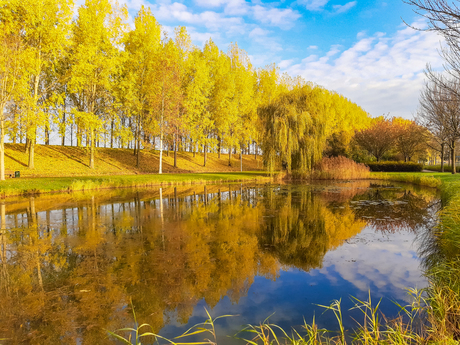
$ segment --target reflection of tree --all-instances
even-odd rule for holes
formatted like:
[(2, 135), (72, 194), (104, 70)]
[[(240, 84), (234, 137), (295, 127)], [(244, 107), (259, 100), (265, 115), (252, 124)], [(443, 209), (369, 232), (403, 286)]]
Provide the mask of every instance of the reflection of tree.
[(325, 203), (310, 190), (306, 189), (292, 190), (292, 186), (285, 186), (283, 191), (274, 197), (272, 190), (268, 190), (264, 196), (263, 203), (266, 208), (266, 217), (259, 239), (262, 248), (271, 253), (283, 264), (290, 265), (307, 270), (321, 267), (323, 258), (327, 251), (334, 248), (343, 243), (345, 239), (349, 238), (360, 232), (367, 222), (356, 220), (352, 210), (348, 207), (339, 211), (333, 212), (327, 208)]
[(307, 270), (321, 266), (322, 259), (327, 250), (335, 248), (362, 229), (367, 221), (355, 216), (352, 206), (335, 207), (326, 199), (320, 199), (309, 187), (285, 186), (278, 189), (269, 188), (208, 186), (202, 189), (182, 188), (163, 188), (159, 191), (126, 193), (126, 197), (106, 196), (100, 193), (80, 198), (73, 204), (65, 197), (62, 202), (55, 197), (56, 205), (66, 205), (61, 209), (53, 210), (50, 200), (31, 199), (19, 206), (11, 205), (12, 213), (7, 227), (2, 215), (0, 295), (0, 335), (12, 338), (12, 343), (27, 342), (41, 344), (71, 343), (103, 344), (107, 341), (104, 329), (115, 329), (130, 325), (129, 300), (133, 301), (138, 317), (158, 331), (173, 317), (184, 323), (188, 321), (197, 303), (203, 298), (212, 308), (226, 295), (235, 303), (246, 294), (257, 274), (272, 279), (277, 277), (281, 265), (290, 265)]
[(403, 230), (416, 231), (420, 228), (425, 228), (431, 222), (439, 203), (433, 196), (429, 197), (415, 193), (417, 192), (396, 188), (371, 188), (364, 194), (355, 197), (350, 202), (356, 217), (365, 219), (369, 225), (382, 232), (391, 233)]

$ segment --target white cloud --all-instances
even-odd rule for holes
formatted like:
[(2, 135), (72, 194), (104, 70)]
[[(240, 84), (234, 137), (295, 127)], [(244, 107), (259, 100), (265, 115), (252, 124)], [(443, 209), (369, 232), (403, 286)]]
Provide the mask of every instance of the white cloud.
[(259, 27), (256, 27), (250, 32), (248, 36), (251, 38), (262, 37), (260, 36), (265, 36), (270, 32), (267, 30), (265, 30)]
[[(263, 49), (267, 51), (274, 52), (282, 51), (283, 49), (282, 45), (278, 41), (276, 37), (271, 37), (267, 36), (272, 32), (266, 30), (259, 27), (256, 27), (252, 30), (251, 30), (248, 36), (252, 41), (253, 47), (255, 43), (260, 45)], [(253, 64), (255, 62), (251, 60)]]
[(250, 7), (246, 1), (244, 0), (227, 0), (226, 3), (225, 10), (224, 8), (224, 13), (228, 15), (247, 15), (250, 11)]
[(291, 66), (294, 61), (294, 59), (290, 59), (288, 60), (282, 60), (282, 61), (278, 63), (278, 67), (282, 69), (284, 69), (290, 66)]
[(328, 0), (299, 0), (298, 3), (304, 5), (305, 5), (306, 9), (310, 10), (311, 11), (319, 11), (323, 10), (324, 6), (330, 1)]
[(344, 5), (333, 5), (333, 9), (335, 10), (335, 13), (343, 13), (347, 11), (353, 7), (357, 4), (357, 1), (353, 1), (349, 2)]
[(282, 29), (289, 29), (293, 27), (297, 19), (301, 17), (301, 16), (298, 12), (291, 9), (286, 9), (268, 8), (258, 5), (252, 7), (254, 18), (262, 23), (267, 24), (278, 27)]
[(201, 49), (204, 45), (210, 38), (215, 42), (219, 41), (221, 38), (221, 34), (218, 32), (201, 32), (197, 31), (194, 27), (187, 27), (187, 31), (195, 45), (197, 45)]
[(155, 16), (160, 22), (165, 21), (165, 22), (176, 21), (186, 24), (202, 25), (211, 30), (216, 31), (223, 28), (230, 30), (237, 26), (241, 26), (243, 23), (243, 19), (239, 17), (227, 17), (221, 13), (219, 13), (212, 11), (206, 11), (199, 13), (194, 13), (181, 3), (175, 2), (171, 4), (159, 4), (150, 6)]
[(209, 7), (217, 7), (221, 6), (227, 2), (226, 0), (195, 0), (194, 2), (199, 6), (208, 8)]
[(411, 117), (411, 113), (416, 110), (418, 103), (418, 95), (423, 85), (424, 75), (423, 71), (428, 61), (435, 68), (442, 66), (442, 60), (439, 56), (437, 50), (440, 38), (435, 33), (415, 31), (409, 28), (403, 28), (390, 37), (381, 33), (377, 33), (369, 37), (360, 36), (357, 42), (350, 48), (338, 54), (338, 46), (333, 46), (325, 56), (311, 55), (305, 58), (301, 63), (291, 66), (286, 71), (292, 75), (300, 75), (306, 79), (330, 89), (336, 90), (361, 106), (372, 115), (376, 116), (389, 112), (395, 116)]
[(216, 8), (221, 7), (225, 5), (224, 13), (228, 15), (244, 15), (248, 13), (249, 8), (248, 3), (244, 0), (193, 0), (198, 6), (206, 8)]

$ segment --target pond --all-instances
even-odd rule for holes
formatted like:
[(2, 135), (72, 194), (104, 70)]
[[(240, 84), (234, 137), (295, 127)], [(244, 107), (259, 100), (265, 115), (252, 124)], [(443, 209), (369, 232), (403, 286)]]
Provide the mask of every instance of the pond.
[(55, 344), (114, 344), (106, 332), (133, 326), (132, 305), (139, 323), (148, 323), (154, 331), (170, 339), (207, 318), (206, 309), (214, 317), (228, 314), (236, 316), (219, 319), (216, 324), (219, 344), (235, 343), (233, 336), (247, 324), (258, 324), (270, 316), (270, 321), (287, 329), (298, 326), (315, 318), (320, 327), (338, 329), (334, 315), (318, 305), (329, 305), (333, 299), (341, 299), (345, 327), (351, 330), (362, 317), (357, 310), (349, 310), (354, 304), (351, 296), (364, 300), (370, 296), (376, 304), (382, 297), (381, 310), (388, 317), (395, 317), (400, 309), (394, 302), (405, 305), (409, 300), (406, 287), (424, 288), (427, 283), (420, 266), (419, 247), (429, 233), (441, 204), (436, 190), (372, 181), (336, 183), (243, 185), (238, 184), (159, 188), (146, 190), (99, 191), (90, 193), (54, 195), (4, 200), (1, 205), (0, 264), (0, 339), (8, 339), (8, 343)]

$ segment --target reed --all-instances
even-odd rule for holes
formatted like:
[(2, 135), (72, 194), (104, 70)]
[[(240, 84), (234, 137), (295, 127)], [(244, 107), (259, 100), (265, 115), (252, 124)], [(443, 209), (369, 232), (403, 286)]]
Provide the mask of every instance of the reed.
[(370, 171), (369, 167), (364, 164), (357, 163), (352, 160), (342, 156), (337, 156), (339, 157), (324, 158), (315, 166), (311, 175), (311, 179), (330, 180), (351, 180), (366, 179), (370, 177)]
[[(443, 344), (458, 344), (444, 329), (437, 328), (433, 329), (429, 323), (421, 323), (420, 320), (433, 320), (434, 310), (424, 297), (426, 290), (409, 289), (408, 292), (412, 300), (411, 304), (404, 306), (398, 305), (401, 310), (400, 315), (394, 319), (388, 320), (379, 309), (380, 301), (374, 304), (369, 294), (368, 299), (363, 301), (353, 297), (354, 305), (353, 309), (359, 309), (363, 316), (363, 322), (357, 322), (357, 328), (353, 331), (346, 330), (343, 325), (342, 313), (340, 300), (335, 300), (329, 305), (319, 305), (326, 311), (333, 313), (337, 322), (337, 331), (319, 329), (314, 317), (310, 325), (306, 321), (300, 330), (293, 329), (287, 330), (271, 322), (269, 317), (257, 325), (247, 325), (234, 336), (235, 343), (257, 345), (362, 345), (407, 345), (424, 344), (428, 345)], [(196, 344), (218, 344), (218, 338), (215, 325), (219, 319), (232, 316), (227, 314), (213, 319), (206, 309), (208, 317), (204, 322), (195, 325), (180, 335), (172, 339), (167, 339), (152, 332), (142, 332), (141, 330), (150, 326), (143, 324), (135, 328), (127, 328), (107, 333), (114, 338), (127, 344), (140, 344), (140, 339), (147, 336), (152, 337), (157, 343), (191, 345)], [(187, 337), (205, 335), (205, 339), (186, 342)], [(128, 337), (120, 335), (129, 331)], [(134, 313), (135, 325), (137, 323)]]

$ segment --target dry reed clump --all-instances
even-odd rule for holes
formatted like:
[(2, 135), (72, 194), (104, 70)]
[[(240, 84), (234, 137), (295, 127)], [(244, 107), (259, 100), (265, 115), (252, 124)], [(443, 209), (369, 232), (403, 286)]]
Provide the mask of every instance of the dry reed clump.
[(314, 168), (311, 177), (313, 179), (338, 180), (347, 180), (366, 179), (370, 177), (370, 171), (369, 167), (364, 164), (357, 163), (352, 160), (342, 156), (328, 158), (324, 157)]

